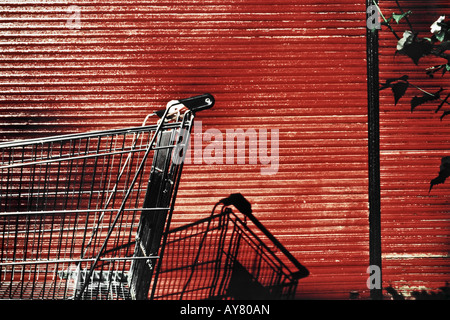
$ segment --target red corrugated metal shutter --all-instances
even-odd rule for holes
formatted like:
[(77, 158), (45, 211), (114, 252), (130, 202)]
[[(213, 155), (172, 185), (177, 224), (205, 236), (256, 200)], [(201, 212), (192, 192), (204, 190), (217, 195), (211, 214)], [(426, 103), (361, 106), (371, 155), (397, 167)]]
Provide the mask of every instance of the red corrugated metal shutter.
[[(348, 298), (350, 291), (359, 291), (363, 297), (369, 293), (366, 285), (368, 261), (367, 132), (365, 42), (365, 3), (350, 0), (326, 1), (255, 1), (251, 0), (207, 1), (182, 0), (169, 2), (129, 1), (75, 1), (80, 11), (80, 29), (71, 29), (76, 21), (73, 11), (68, 13), (69, 2), (4, 2), (1, 6), (1, 118), (1, 140), (12, 139), (140, 124), (147, 114), (172, 99), (208, 92), (216, 96), (216, 107), (199, 115), (203, 131), (214, 128), (224, 134), (227, 129), (254, 129), (279, 130), (279, 167), (274, 175), (261, 175), (261, 161), (254, 164), (189, 164), (185, 166), (176, 206), (174, 225), (190, 222), (209, 214), (215, 202), (231, 193), (240, 192), (252, 203), (255, 216), (312, 272), (308, 278), (301, 280), (298, 296), (308, 298)], [(203, 135), (194, 131), (193, 144)]]
[[(413, 96), (422, 96), (422, 92), (414, 88), (410, 87), (398, 104), (394, 106), (394, 99), (391, 90), (381, 91), (380, 137), (381, 141), (381, 186), (383, 273), (384, 286), (392, 285), (396, 289), (405, 294), (409, 294), (411, 290), (419, 290), (436, 291), (450, 280), (449, 237), (449, 197), (450, 191), (448, 183), (437, 185), (429, 193), (430, 181), (438, 175), (441, 158), (449, 155), (450, 138), (449, 133), (449, 118), (439, 119), (444, 111), (448, 110), (448, 104), (435, 114), (440, 101), (417, 106), (412, 113), (410, 103)], [(440, 72), (432, 80), (424, 73), (427, 67), (445, 63), (444, 59), (422, 58), (418, 66), (414, 65), (409, 57), (401, 55), (394, 56), (397, 40), (384, 26), (380, 34), (380, 81), (384, 82), (388, 78), (399, 77), (405, 74), (409, 75), (411, 83), (434, 93), (442, 86), (446, 89), (442, 94), (443, 98), (449, 93), (448, 73), (442, 78)], [(441, 15), (450, 16), (450, 5), (448, 1), (400, 1), (405, 12), (411, 10), (410, 21), (416, 31), (420, 32), (421, 37), (430, 36), (430, 25)], [(388, 17), (393, 12), (400, 13), (394, 1), (380, 1), (382, 12)], [(399, 26), (394, 22), (393, 26), (401, 38), (408, 26), (403, 19)]]

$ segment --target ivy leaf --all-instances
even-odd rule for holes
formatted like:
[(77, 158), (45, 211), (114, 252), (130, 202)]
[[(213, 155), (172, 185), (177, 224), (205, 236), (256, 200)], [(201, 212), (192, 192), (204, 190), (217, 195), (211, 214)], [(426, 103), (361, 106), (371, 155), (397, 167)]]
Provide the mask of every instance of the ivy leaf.
[(448, 31), (449, 26), (444, 22), (445, 18), (445, 14), (444, 16), (441, 16), (431, 25), (430, 30), (434, 35), (438, 41), (443, 42), (445, 38)]
[(382, 90), (387, 88), (391, 88), (391, 91), (392, 89), (394, 95), (395, 105), (397, 104), (399, 100), (405, 93), (409, 86), (409, 82), (408, 81), (409, 77), (408, 75), (404, 75), (398, 78), (391, 78), (387, 79), (383, 85), (382, 84), (379, 90)]
[(440, 32), (435, 35), (438, 41), (443, 42), (445, 38), (446, 34), (446, 32), (444, 31), (442, 31)]
[(394, 94), (395, 105), (397, 104), (399, 100), (405, 93), (409, 86), (409, 82), (405, 81), (407, 82), (398, 82), (392, 85), (392, 90)]
[(411, 101), (411, 112), (418, 106), (423, 104), (429, 101), (432, 101), (440, 98), (440, 94), (443, 90), (442, 88), (434, 94), (426, 94), (426, 93), (422, 96), (420, 97), (414, 96)]
[[(437, 45), (435, 41), (433, 44), (433, 54), (437, 56), (441, 56), (444, 58), (446, 57), (441, 55), (446, 52), (448, 50), (450, 50), (450, 39), (449, 41), (445, 41), (438, 44)], [(450, 59), (447, 57), (446, 59), (450, 62)], [(432, 37), (435, 38), (435, 36)]]
[(392, 18), (396, 21), (397, 25), (400, 21), (400, 20), (407, 16), (411, 14), (412, 13), (409, 9), (409, 11), (402, 14), (398, 14), (394, 13), (392, 14)]
[(433, 46), (428, 40), (414, 36), (412, 36), (411, 32), (405, 32), (402, 39), (399, 40), (397, 46), (397, 52), (408, 56), (412, 59), (415, 64), (418, 65), (419, 60), (423, 57), (430, 54), (432, 52)]
[(393, 83), (399, 81), (408, 81), (409, 77), (408, 75), (404, 75), (398, 78), (388, 78), (385, 82), (380, 88), (379, 90), (382, 90), (388, 88), (392, 88)]
[(440, 184), (445, 182), (446, 180), (450, 175), (450, 156), (446, 156), (441, 159), (440, 171), (439, 172), (438, 176), (430, 181), (430, 187), (429, 192), (430, 192), (434, 185)]

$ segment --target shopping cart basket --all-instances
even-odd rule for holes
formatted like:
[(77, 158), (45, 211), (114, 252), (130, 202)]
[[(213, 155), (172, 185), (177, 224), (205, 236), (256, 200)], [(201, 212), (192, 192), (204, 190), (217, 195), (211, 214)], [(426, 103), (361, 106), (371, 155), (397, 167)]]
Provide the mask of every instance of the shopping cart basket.
[(213, 106), (214, 98), (209, 94), (189, 98), (170, 101), (165, 108), (154, 113), (156, 119), (155, 124), (147, 125), (148, 116), (142, 126), (138, 127), (0, 143), (0, 299), (146, 299), (149, 293), (150, 279), (161, 258), (160, 249), (165, 243), (164, 230), (169, 228), (185, 154), (196, 112)]
[[(263, 300), (294, 299), (299, 280), (309, 275), (309, 271), (264, 227), (252, 213), (251, 206), (241, 194), (233, 194), (215, 205), (210, 216), (196, 222), (170, 230), (165, 246), (165, 255), (158, 273), (158, 280), (152, 292), (152, 298), (156, 300), (177, 300), (184, 299), (193, 300), (208, 299)], [(237, 213), (231, 209), (231, 205), (237, 208)], [(220, 205), (220, 213), (215, 212)]]

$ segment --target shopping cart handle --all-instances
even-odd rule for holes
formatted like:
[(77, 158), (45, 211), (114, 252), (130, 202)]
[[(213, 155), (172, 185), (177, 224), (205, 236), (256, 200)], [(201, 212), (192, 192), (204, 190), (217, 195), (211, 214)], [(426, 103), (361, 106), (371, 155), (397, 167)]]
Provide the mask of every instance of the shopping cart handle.
[(179, 100), (180, 104), (181, 103), (193, 112), (195, 113), (195, 112), (208, 109), (212, 107), (213, 107), (215, 101), (214, 97), (211, 94), (208, 93), (201, 95)]

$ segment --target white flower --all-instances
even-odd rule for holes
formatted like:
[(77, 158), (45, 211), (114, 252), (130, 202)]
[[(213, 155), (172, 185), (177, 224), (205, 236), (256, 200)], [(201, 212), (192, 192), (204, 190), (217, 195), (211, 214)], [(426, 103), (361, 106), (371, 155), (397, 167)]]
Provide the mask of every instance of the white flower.
[(403, 37), (398, 41), (397, 46), (397, 50), (399, 51), (403, 49), (405, 45), (408, 45), (412, 43), (414, 38), (414, 34), (411, 31), (407, 30), (403, 33)]
[(445, 20), (445, 14), (444, 16), (440, 16), (430, 27), (431, 33), (436, 34), (440, 33), (442, 29), (443, 28), (439, 25), (437, 24), (443, 22), (444, 18)]

